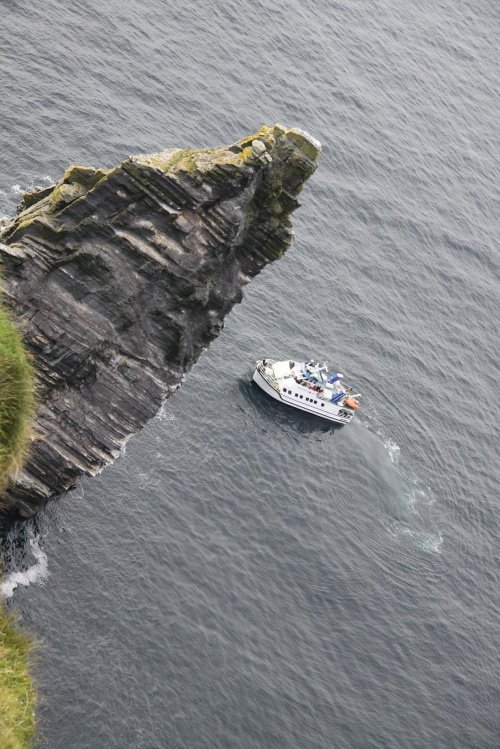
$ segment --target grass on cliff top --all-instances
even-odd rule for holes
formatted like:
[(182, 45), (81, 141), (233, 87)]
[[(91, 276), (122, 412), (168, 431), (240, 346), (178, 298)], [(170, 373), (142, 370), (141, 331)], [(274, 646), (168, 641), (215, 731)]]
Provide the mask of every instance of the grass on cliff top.
[(13, 616), (8, 614), (0, 603), (0, 748), (5, 749), (27, 749), (31, 747), (35, 731), (36, 717), (35, 718), (36, 695), (29, 672), (29, 668), (32, 661), (32, 645), (29, 637), (16, 627)]
[(30, 420), (33, 414), (35, 401), (34, 394), (34, 374), (20, 334), (7, 311), (0, 306), (0, 491), (5, 488), (9, 476), (21, 467), (26, 457), (30, 440)]
[[(22, 466), (27, 456), (31, 433), (30, 421), (35, 407), (34, 387), (35, 383), (34, 373), (20, 334), (9, 314), (0, 303), (0, 492), (5, 488), (11, 475)], [(29, 671), (31, 660), (32, 647), (29, 637), (16, 627), (12, 616), (7, 613), (0, 601), (0, 749), (27, 749), (31, 746), (35, 731), (35, 716), (36, 694)]]

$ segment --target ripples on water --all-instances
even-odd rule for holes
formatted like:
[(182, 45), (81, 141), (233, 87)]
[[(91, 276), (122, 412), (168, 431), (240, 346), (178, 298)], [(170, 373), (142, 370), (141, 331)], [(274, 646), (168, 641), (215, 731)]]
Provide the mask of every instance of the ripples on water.
[[(24, 188), (53, 181), (72, 162), (111, 167), (129, 154), (167, 147), (231, 142), (266, 122), (302, 126), (324, 143), (321, 165), (304, 192), (304, 205), (293, 219), (298, 241), (287, 256), (250, 285), (244, 302), (182, 388), (112, 468), (51, 505), (32, 522), (4, 530), (4, 590), (46, 644), (39, 671), (44, 694), (43, 731), (50, 748), (255, 747), (498, 747), (498, 460), (497, 349), (500, 267), (497, 254), (498, 128), (498, 16), (495, 4), (366, 2), (308, 3), (177, 2), (173, 8), (158, 1), (65, 4), (49, 0), (39, 5), (3, 4), (1, 158), (0, 214), (11, 214)], [(353, 425), (340, 430), (272, 402), (248, 382), (256, 356), (302, 356), (330, 359), (363, 394), (363, 408)]]

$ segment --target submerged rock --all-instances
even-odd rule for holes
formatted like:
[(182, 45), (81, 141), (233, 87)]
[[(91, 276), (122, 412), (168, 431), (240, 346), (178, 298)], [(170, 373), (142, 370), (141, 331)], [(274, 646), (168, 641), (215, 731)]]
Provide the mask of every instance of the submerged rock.
[(242, 297), (242, 287), (269, 262), (278, 259), (294, 241), (289, 214), (299, 206), (296, 196), (316, 167), (320, 145), (305, 132), (275, 125), (229, 146), (202, 150), (174, 149), (129, 158), (113, 170), (98, 170), (73, 165), (55, 186), (26, 193), (16, 218), (0, 227), (0, 256), (4, 281), (4, 303), (22, 323), (23, 336), (39, 377), (39, 403), (35, 426), (36, 435), (28, 462), (0, 500), (0, 510), (29, 517), (49, 499), (73, 487), (81, 474), (94, 475), (119, 455), (125, 443), (157, 413), (163, 401), (178, 388), (200, 354), (221, 331), (225, 315)]

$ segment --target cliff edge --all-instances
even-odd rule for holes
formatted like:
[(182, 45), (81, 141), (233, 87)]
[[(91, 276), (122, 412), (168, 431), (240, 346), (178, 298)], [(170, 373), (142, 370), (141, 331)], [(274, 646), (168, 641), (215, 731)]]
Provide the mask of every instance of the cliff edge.
[(125, 443), (157, 413), (163, 401), (180, 386), (185, 376), (209, 343), (220, 333), (225, 315), (242, 297), (242, 289), (267, 263), (278, 259), (294, 241), (289, 214), (299, 206), (296, 197), (316, 167), (321, 145), (304, 132), (276, 125), (229, 146), (201, 150), (175, 149), (132, 157), (110, 171), (73, 165), (56, 185), (25, 194), (17, 217), (0, 225), (0, 257), (4, 282), (3, 303), (19, 323), (39, 380), (35, 436), (27, 462), (0, 498), (0, 512), (29, 517), (47, 500), (71, 488), (82, 474), (95, 475), (118, 456)]

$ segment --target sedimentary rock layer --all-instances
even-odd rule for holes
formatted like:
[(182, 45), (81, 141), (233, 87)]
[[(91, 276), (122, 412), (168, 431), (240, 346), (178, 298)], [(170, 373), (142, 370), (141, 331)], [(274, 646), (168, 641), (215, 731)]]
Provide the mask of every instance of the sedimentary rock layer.
[(175, 149), (129, 158), (112, 171), (72, 166), (55, 186), (26, 194), (16, 218), (0, 227), (0, 254), (4, 283), (4, 301), (19, 321), (39, 378), (39, 401), (33, 445), (27, 464), (0, 500), (0, 509), (28, 517), (49, 499), (73, 487), (81, 474), (94, 475), (117, 457), (128, 439), (156, 414), (164, 400), (176, 390), (205, 347), (220, 333), (225, 315), (242, 297), (242, 287), (269, 262), (278, 259), (294, 241), (289, 215), (299, 204), (295, 198), (315, 168), (320, 145), (304, 132), (275, 125), (230, 146), (203, 150)]

